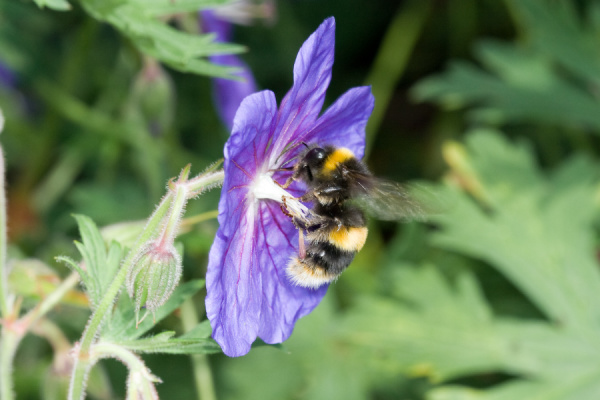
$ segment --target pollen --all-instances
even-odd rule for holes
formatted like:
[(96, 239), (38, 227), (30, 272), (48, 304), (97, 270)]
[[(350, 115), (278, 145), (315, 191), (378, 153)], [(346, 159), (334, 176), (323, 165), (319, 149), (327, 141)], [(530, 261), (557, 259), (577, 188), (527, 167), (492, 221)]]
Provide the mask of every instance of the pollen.
[(328, 173), (334, 172), (338, 165), (348, 160), (356, 158), (355, 157), (354, 153), (350, 150), (346, 148), (337, 148), (329, 155), (325, 161), (323, 168), (323, 172)]
[(337, 247), (342, 250), (357, 252), (364, 246), (367, 236), (369, 230), (365, 227), (344, 227), (338, 230), (334, 230), (329, 234), (328, 241)]

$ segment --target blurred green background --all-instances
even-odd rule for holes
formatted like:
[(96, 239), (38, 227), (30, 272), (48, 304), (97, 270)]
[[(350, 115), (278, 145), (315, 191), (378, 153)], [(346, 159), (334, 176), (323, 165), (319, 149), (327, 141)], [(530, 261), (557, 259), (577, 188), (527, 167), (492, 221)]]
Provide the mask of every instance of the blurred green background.
[[(368, 127), (368, 164), (376, 175), (400, 181), (427, 181), (440, 187), (446, 207), (428, 223), (397, 224), (371, 221), (367, 245), (313, 313), (298, 322), (292, 338), (280, 347), (258, 346), (243, 358), (209, 356), (218, 399), (600, 399), (600, 275), (598, 269), (600, 86), (600, 5), (597, 1), (501, 0), (279, 0), (274, 19), (234, 28), (234, 42), (248, 47), (243, 55), (261, 89), (272, 89), (280, 100), (291, 86), (293, 61), (301, 44), (327, 16), (336, 16), (336, 56), (327, 105), (352, 86), (372, 84), (377, 107)], [(165, 65), (154, 85), (143, 79), (144, 58), (140, 44), (89, 10), (102, 8), (95, 1), (71, 2), (71, 11), (40, 9), (32, 1), (0, 0), (0, 63), (12, 72), (14, 81), (0, 86), (0, 105), (7, 122), (0, 137), (6, 158), (10, 249), (13, 258), (38, 258), (54, 269), (33, 272), (16, 286), (29, 304), (42, 294), (30, 286), (67, 271), (52, 258), (60, 253), (78, 258), (73, 242), (78, 236), (73, 213), (87, 214), (100, 226), (147, 217), (163, 194), (166, 182), (190, 162), (195, 173), (220, 158), (228, 133), (216, 114), (210, 77)], [(29, 335), (17, 354), (15, 380), (18, 399), (38, 399), (48, 383), (51, 348), (41, 339)], [(157, 388), (162, 399), (196, 398), (190, 359), (184, 356), (144, 355), (150, 369), (164, 381)], [(208, 251), (218, 224), (215, 219), (196, 224), (180, 238), (185, 248), (184, 280), (204, 277)], [(98, 369), (96, 398), (123, 398), (125, 389), (125, 368), (115, 361), (103, 361)], [(89, 311), (67, 303), (51, 314), (72, 341), (78, 340)], [(189, 204), (187, 217), (216, 209), (219, 192), (214, 191)], [(196, 14), (191, 12), (169, 23), (193, 33)], [(161, 322), (163, 329), (182, 330), (177, 314)], [(194, 301), (202, 308), (203, 292)]]

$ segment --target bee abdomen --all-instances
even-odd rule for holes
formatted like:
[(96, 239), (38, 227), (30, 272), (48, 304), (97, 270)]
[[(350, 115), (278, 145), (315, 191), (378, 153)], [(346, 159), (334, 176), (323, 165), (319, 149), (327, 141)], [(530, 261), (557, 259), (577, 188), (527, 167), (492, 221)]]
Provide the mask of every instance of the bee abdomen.
[(352, 252), (358, 252), (364, 245), (367, 237), (368, 231), (367, 227), (362, 226), (360, 227), (347, 227), (343, 226), (338, 229), (335, 229), (328, 233), (327, 241), (339, 249)]
[(348, 266), (354, 258), (356, 251), (348, 251), (340, 248), (329, 242), (313, 242), (306, 248), (306, 257), (302, 259), (295, 257), (291, 259), (287, 268), (287, 272), (292, 282), (300, 286), (311, 288), (317, 288), (336, 279)]

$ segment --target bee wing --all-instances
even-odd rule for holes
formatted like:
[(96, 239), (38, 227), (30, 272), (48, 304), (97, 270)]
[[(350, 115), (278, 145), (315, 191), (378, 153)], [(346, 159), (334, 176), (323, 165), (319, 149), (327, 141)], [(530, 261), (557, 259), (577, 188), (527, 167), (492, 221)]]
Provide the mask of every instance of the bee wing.
[(425, 198), (427, 194), (425, 189), (416, 185), (412, 185), (403, 184), (374, 177), (373, 176), (359, 173), (354, 180), (356, 187), (352, 202), (358, 206), (371, 216), (383, 220), (424, 220), (430, 212), (426, 206)]

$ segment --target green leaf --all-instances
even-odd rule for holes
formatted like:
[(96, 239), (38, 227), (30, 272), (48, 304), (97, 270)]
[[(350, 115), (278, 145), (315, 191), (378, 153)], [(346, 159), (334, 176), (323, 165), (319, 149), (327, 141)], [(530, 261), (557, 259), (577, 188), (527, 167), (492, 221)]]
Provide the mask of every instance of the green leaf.
[(134, 308), (127, 294), (123, 294), (119, 300), (117, 309), (109, 324), (106, 325), (101, 337), (107, 340), (121, 342), (127, 340), (133, 340), (138, 338), (154, 327), (156, 323), (172, 313), (176, 309), (187, 299), (192, 296), (204, 287), (204, 280), (195, 280), (179, 285), (175, 290), (167, 302), (156, 311), (155, 315), (150, 315), (136, 328)]
[[(597, 111), (600, 104), (600, 100), (594, 91), (600, 77), (600, 56), (596, 50), (600, 44), (600, 18), (581, 20), (572, 2), (565, 0), (554, 1), (542, 0), (510, 0), (508, 2), (517, 18), (522, 22), (522, 39), (514, 43), (502, 43), (495, 41), (480, 41), (475, 48), (476, 57), (486, 69), (463, 62), (454, 62), (447, 71), (440, 75), (427, 78), (416, 86), (413, 93), (418, 100), (434, 100), (452, 108), (474, 107), (470, 115), (475, 119), (494, 124), (516, 121), (540, 122), (570, 127), (576, 126), (591, 127), (593, 132), (600, 133), (600, 116)], [(589, 6), (589, 15), (600, 15), (600, 6), (596, 4)]]
[(118, 243), (112, 242), (108, 254), (103, 240), (98, 229), (95, 224), (89, 217), (81, 215), (73, 215), (79, 227), (80, 234), (82, 238), (82, 242), (74, 242), (82, 256), (87, 273), (81, 276), (89, 293), (91, 302), (94, 307), (98, 304), (101, 299), (103, 294), (110, 284), (120, 264), (122, 256), (122, 249)]
[(206, 320), (199, 323), (194, 327), (183, 335), (180, 337), (183, 339), (195, 339), (193, 338), (200, 339), (209, 338), (212, 333), (212, 329), (209, 321)]
[(592, 225), (599, 211), (597, 199), (600, 165), (583, 157), (574, 157), (551, 173), (544, 173), (537, 167), (529, 147), (525, 143), (513, 144), (494, 132), (481, 130), (469, 135), (462, 162), (493, 201), (480, 204), (460, 187), (453, 189), (452, 208), (433, 218), (440, 226), (433, 236), (433, 243), (449, 251), (482, 260), (507, 278), (540, 310), (545, 319), (529, 319), (495, 315), (485, 299), (472, 272), (463, 268), (450, 281), (431, 265), (416, 267), (394, 264), (385, 285), (399, 300), (362, 296), (336, 327), (340, 340), (362, 350), (366, 357), (375, 354), (395, 368), (416, 376), (425, 376), (438, 383), (454, 379), (498, 373), (508, 374), (514, 378), (502, 384), (480, 389), (456, 385), (441, 386), (430, 392), (427, 398), (435, 400), (460, 399), (506, 400), (511, 399), (537, 399), (541, 400), (596, 399), (600, 393), (600, 300), (600, 268), (597, 257), (596, 235)]
[(34, 0), (35, 3), (41, 8), (47, 7), (54, 10), (59, 11), (67, 11), (72, 9), (71, 5), (65, 0)]
[[(593, 2), (588, 2), (587, 9), (582, 15), (577, 9), (575, 3), (566, 0), (558, 1), (516, 0), (509, 0), (509, 4), (516, 15), (521, 27), (527, 34), (532, 47), (589, 81), (598, 82), (600, 69), (600, 55), (597, 50), (599, 41), (600, 27), (600, 19), (592, 17), (598, 16), (600, 11), (600, 4)], [(581, 15), (589, 16), (585, 20)]]
[(157, 353), (180, 354), (212, 354), (222, 352), (220, 347), (212, 338), (192, 338), (188, 337), (184, 338), (173, 338), (175, 332), (167, 331), (156, 335), (135, 340), (125, 341), (121, 341), (116, 343), (133, 351), (144, 353)]
[[(494, 149), (507, 146), (498, 135), (495, 139), (470, 140), (479, 144), (476, 149), (471, 145), (473, 166), (481, 173), (483, 186), (496, 195), (498, 200), (492, 213), (483, 210), (464, 193), (456, 192), (451, 212), (434, 217), (443, 227), (443, 231), (434, 236), (434, 243), (447, 249), (457, 251), (488, 262), (511, 280), (533, 301), (548, 318), (562, 324), (577, 326), (596, 326), (600, 320), (600, 275), (594, 249), (594, 237), (591, 224), (598, 210), (594, 202), (594, 176), (598, 176), (598, 167), (593, 166), (585, 172), (580, 161), (575, 161), (581, 177), (571, 183), (568, 191), (563, 190), (564, 175), (573, 176), (572, 167), (569, 162), (554, 174), (558, 177), (534, 178), (541, 175), (534, 166), (517, 158), (493, 157)], [(474, 136), (487, 136), (491, 133), (477, 132)], [(555, 181), (560, 181), (560, 191), (554, 187)], [(513, 149), (515, 156), (520, 150)]]
[(79, 266), (79, 264), (69, 257), (65, 256), (58, 256), (54, 259), (58, 262), (61, 262), (68, 266), (72, 270), (78, 273), (81, 281), (85, 287), (93, 284), (89, 275), (86, 271)]
[[(73, 263), (67, 263), (73, 268), (79, 272), (89, 294), (93, 308), (98, 304), (104, 292), (108, 287), (118, 268), (121, 260), (121, 247), (115, 242), (111, 243), (110, 256), (107, 258), (106, 248), (96, 225), (90, 218), (83, 215), (74, 215), (83, 242), (75, 242), (75, 245), (81, 254), (85, 268), (85, 273), (82, 272), (80, 267)], [(68, 262), (67, 258), (63, 260)]]
[(245, 47), (234, 44), (215, 42), (215, 36), (211, 34), (202, 35), (185, 33), (174, 28), (155, 16), (164, 12), (169, 13), (203, 8), (224, 3), (224, 1), (197, 1), (187, 0), (183, 2), (179, 2), (153, 0), (149, 2), (143, 2), (139, 0), (115, 0), (111, 1), (97, 0), (83, 0), (82, 5), (87, 12), (97, 19), (111, 24), (129, 38), (140, 51), (159, 60), (180, 71), (233, 79), (240, 79), (234, 76), (239, 68), (216, 65), (209, 62), (203, 58), (215, 54), (233, 54), (245, 51)]
[(145, 13), (158, 16), (163, 15), (167, 15), (176, 13), (193, 12), (206, 8), (214, 8), (229, 2), (229, 0), (180, 0), (176, 1), (166, 0), (131, 0), (127, 3), (143, 8)]
[(472, 275), (464, 273), (458, 277), (456, 288), (451, 288), (432, 265), (421, 269), (405, 268), (399, 269), (393, 280), (401, 284), (406, 302), (402, 302), (366, 297), (359, 300), (355, 309), (338, 325), (339, 335), (342, 340), (359, 346), (369, 353), (380, 353), (385, 359), (392, 360), (413, 376), (427, 376), (436, 381), (448, 379), (480, 371), (493, 371), (503, 366), (503, 358), (510, 358), (511, 347), (507, 340), (503, 340), (493, 323), (490, 311), (482, 297)]

